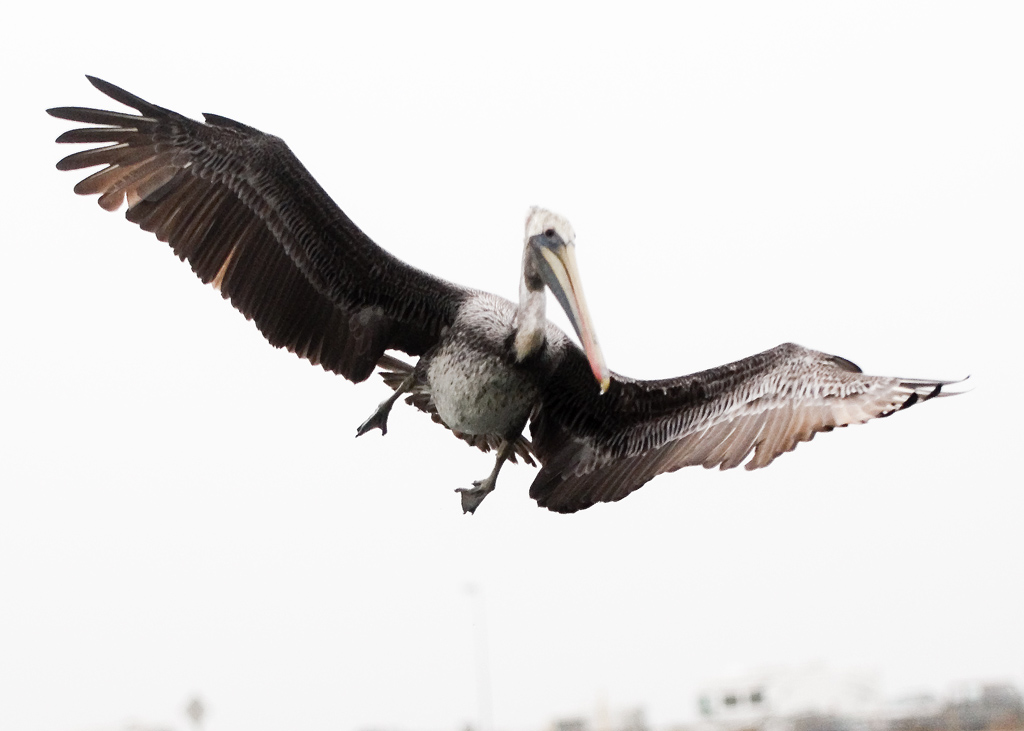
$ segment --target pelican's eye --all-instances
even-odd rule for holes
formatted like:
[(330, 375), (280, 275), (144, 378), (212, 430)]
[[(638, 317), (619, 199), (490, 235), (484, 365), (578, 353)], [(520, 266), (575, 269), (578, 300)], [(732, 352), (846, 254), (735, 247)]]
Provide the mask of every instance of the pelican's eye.
[(555, 232), (553, 228), (548, 228), (544, 233), (545, 236), (549, 238), (553, 238), (555, 236)]

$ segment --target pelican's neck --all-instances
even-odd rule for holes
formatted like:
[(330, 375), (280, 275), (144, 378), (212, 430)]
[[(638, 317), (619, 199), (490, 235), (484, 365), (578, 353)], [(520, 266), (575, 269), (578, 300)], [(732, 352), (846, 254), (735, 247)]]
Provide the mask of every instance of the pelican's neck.
[(514, 321), (515, 330), (514, 353), (516, 362), (521, 362), (542, 348), (545, 342), (546, 316), (546, 295), (544, 283), (533, 259), (533, 255), (528, 245), (524, 249), (522, 272), (520, 284), (520, 298)]

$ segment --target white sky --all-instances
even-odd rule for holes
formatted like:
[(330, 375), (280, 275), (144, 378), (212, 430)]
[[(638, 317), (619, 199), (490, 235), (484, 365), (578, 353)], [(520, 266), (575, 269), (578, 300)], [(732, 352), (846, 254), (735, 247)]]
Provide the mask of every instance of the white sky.
[[(352, 7), (295, 2), (242, 12), (209, 2), (120, 6), (23, 4), (0, 49), (5, 75), (4, 265), (0, 269), (0, 309), (3, 313), (0, 475), (0, 729), (112, 729), (133, 721), (185, 728), (184, 703), (197, 692), (208, 702), (207, 730), (454, 730), (478, 719), (474, 610), (467, 584), (480, 585), (485, 603), (496, 731), (534, 731), (555, 717), (643, 704), (655, 725), (692, 719), (700, 685), (762, 667), (809, 664), (876, 673), (885, 692), (946, 691), (967, 680), (1024, 681), (1024, 496), (1019, 475), (1024, 163), (1024, 7), (1017, 3), (717, 3), (598, 12), (578, 5)], [(814, 440), (762, 472), (687, 470), (661, 477), (623, 502), (564, 517), (539, 510), (526, 495), (534, 470), (510, 466), (476, 516), (462, 516), (454, 489), (487, 475), (492, 459), (468, 449), (409, 407), (395, 408), (388, 436), (351, 437), (387, 390), (377, 378), (357, 387), (266, 345), (257, 331), (153, 238), (70, 191), (77, 175), (56, 172), (54, 137), (69, 126), (42, 113), (50, 105), (114, 105), (85, 82), (89, 72), (181, 113), (218, 112), (282, 136), (351, 217), (390, 252), (451, 280), (515, 297), (524, 213), (534, 203), (557, 209), (573, 221), (588, 301), (611, 369), (642, 378), (681, 375), (791, 341), (847, 356), (869, 372), (943, 379), (974, 375), (974, 392)]]

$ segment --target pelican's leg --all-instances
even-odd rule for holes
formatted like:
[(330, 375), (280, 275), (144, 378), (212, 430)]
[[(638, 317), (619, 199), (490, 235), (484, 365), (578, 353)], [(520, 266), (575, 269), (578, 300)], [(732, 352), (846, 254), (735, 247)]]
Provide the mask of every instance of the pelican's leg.
[(380, 403), (374, 413), (358, 427), (356, 437), (361, 436), (375, 428), (379, 428), (384, 436), (387, 432), (387, 420), (392, 407), (399, 397), (410, 390), (414, 383), (414, 374), (410, 374), (398, 387), (390, 397)]
[(464, 513), (474, 513), (477, 508), (486, 496), (495, 489), (497, 476), (502, 466), (514, 449), (516, 438), (511, 439), (503, 439), (498, 450), (495, 464), (489, 476), (482, 480), (473, 481), (474, 488), (457, 488), (456, 492), (461, 493), (461, 500)]

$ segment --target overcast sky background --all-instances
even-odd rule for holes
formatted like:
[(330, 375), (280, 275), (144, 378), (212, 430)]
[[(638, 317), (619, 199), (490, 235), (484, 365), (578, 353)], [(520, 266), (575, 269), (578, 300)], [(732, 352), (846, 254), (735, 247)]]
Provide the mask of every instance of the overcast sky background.
[[(0, 728), (31, 731), (114, 729), (132, 721), (185, 728), (183, 705), (196, 693), (208, 703), (207, 731), (451, 730), (479, 720), (473, 584), (484, 598), (495, 730), (534, 731), (556, 717), (641, 705), (656, 726), (695, 718), (699, 687), (758, 669), (822, 662), (835, 669), (874, 673), (884, 693), (947, 692), (977, 680), (1024, 682), (1024, 493), (1019, 475), (1024, 165), (1024, 7), (1018, 3), (725, 3), (599, 11), (576, 5), (327, 5), (293, 2), (247, 9), (189, 2), (172, 5), (21, 5), (3, 43), (5, 156), (0, 451)], [(660, 477), (624, 501), (565, 517), (539, 510), (526, 495), (534, 470), (509, 466), (476, 516), (463, 516), (454, 490), (486, 475), (493, 464), (408, 407), (395, 408), (387, 437), (352, 435), (388, 391), (377, 377), (357, 387), (265, 344), (258, 332), (153, 238), (70, 191), (80, 175), (55, 172), (56, 136), (71, 125), (43, 114), (57, 104), (121, 108), (86, 83), (87, 72), (189, 116), (215, 111), (281, 136), (359, 226), (398, 257), (460, 283), (516, 297), (524, 215), (533, 203), (555, 208), (574, 223), (585, 290), (610, 368), (637, 377), (668, 377), (719, 364), (789, 341), (844, 355), (874, 374), (974, 379), (974, 392), (818, 438), (760, 472), (686, 470)]]

